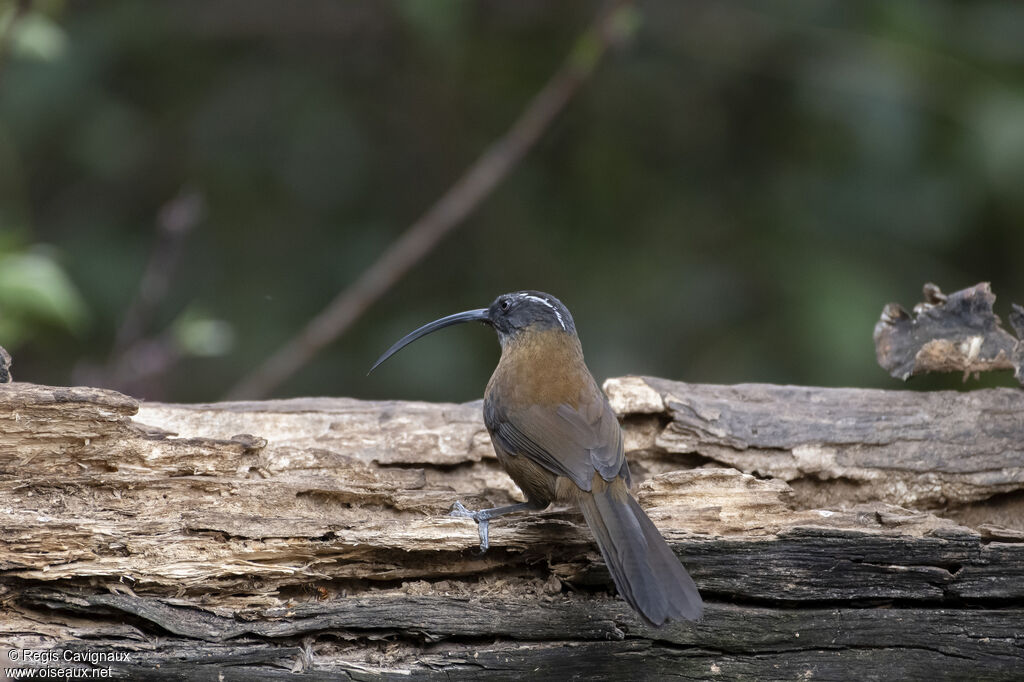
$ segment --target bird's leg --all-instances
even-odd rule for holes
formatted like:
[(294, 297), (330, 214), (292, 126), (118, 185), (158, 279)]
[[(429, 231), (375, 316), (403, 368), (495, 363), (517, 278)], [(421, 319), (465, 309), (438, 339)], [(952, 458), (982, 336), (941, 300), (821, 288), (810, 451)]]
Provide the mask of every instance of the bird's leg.
[(535, 510), (539, 508), (537, 504), (529, 501), (511, 505), (474, 511), (466, 509), (461, 502), (456, 501), (448, 515), (463, 518), (471, 518), (477, 522), (480, 540), (480, 554), (485, 553), (489, 546), (489, 520), (507, 514), (527, 510)]

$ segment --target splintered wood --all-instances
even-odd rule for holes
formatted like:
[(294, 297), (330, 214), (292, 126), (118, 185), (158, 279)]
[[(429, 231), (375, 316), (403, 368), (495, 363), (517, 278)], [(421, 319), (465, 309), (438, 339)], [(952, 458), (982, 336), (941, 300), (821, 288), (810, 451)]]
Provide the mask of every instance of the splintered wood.
[(873, 333), (878, 363), (894, 377), (906, 380), (916, 375), (934, 372), (960, 372), (966, 382), (968, 377), (989, 371), (1010, 370), (1020, 383), (1024, 385), (1024, 306), (1012, 304), (1008, 319), (1017, 337), (1005, 330), (993, 307), (996, 298), (986, 281), (946, 296), (934, 283), (925, 284), (923, 290), (925, 300), (914, 307), (913, 316), (897, 303), (890, 303), (885, 306)]
[(928, 393), (754, 385), (713, 386), (627, 376), (604, 385), (623, 422), (637, 497), (691, 572), (708, 603), (706, 619), (653, 630), (641, 623), (615, 594), (582, 518), (570, 508), (510, 517), (492, 523), (490, 552), (479, 556), (474, 522), (445, 516), (455, 499), (472, 508), (518, 500), (518, 492), (494, 459), (477, 402), (463, 405), (319, 399), (192, 405), (143, 404), (108, 390), (0, 384), (0, 643), (15, 649), (128, 652), (130, 663), (113, 665), (113, 675), (138, 679), (218, 678), (471, 679), (484, 676), (519, 680), (539, 668), (548, 677), (723, 676), (778, 677), (908, 677), (940, 669), (953, 676), (1007, 677), (1024, 666), (1024, 416), (1024, 392), (1008, 389)]

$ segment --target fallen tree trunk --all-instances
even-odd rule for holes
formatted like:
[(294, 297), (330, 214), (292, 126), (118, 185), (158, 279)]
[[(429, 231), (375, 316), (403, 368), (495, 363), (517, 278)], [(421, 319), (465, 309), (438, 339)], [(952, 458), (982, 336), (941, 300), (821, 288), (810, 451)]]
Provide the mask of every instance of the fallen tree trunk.
[(546, 677), (612, 679), (647, 677), (868, 678), (937, 676), (1010, 679), (1024, 666), (1024, 392), (1006, 389), (928, 393), (766, 386), (707, 386), (628, 376), (604, 386), (623, 421), (638, 498), (690, 571), (709, 604), (703, 622), (647, 628), (615, 594), (581, 516), (566, 508), (506, 518), (491, 525), (491, 551), (480, 557), (474, 523), (444, 515), (456, 498), (473, 507), (510, 502), (518, 493), (496, 463), (476, 402), (462, 405), (315, 399), (197, 405), (141, 404), (108, 390), (0, 385), (0, 639), (24, 665), (99, 668), (132, 679), (294, 679), (449, 679)]

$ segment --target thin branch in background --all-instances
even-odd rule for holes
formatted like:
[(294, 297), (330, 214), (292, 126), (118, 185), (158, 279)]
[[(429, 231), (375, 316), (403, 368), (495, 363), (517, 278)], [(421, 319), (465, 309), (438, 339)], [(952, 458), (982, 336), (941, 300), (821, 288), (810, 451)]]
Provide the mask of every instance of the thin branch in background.
[(0, 75), (2, 75), (2, 71), (12, 44), (16, 25), (23, 16), (28, 13), (31, 8), (32, 0), (14, 0), (13, 7), (10, 16), (4, 26), (0, 28)]
[(162, 380), (182, 358), (183, 354), (176, 343), (170, 330), (165, 331), (142, 338), (126, 348), (119, 356), (104, 368), (99, 370), (99, 381), (89, 382), (89, 385), (100, 385), (112, 388), (136, 397), (152, 400), (162, 398), (166, 390)]
[(115, 338), (112, 361), (128, 347), (141, 339), (149, 322), (160, 302), (165, 296), (181, 257), (184, 243), (189, 235), (205, 216), (205, 203), (202, 195), (194, 189), (185, 189), (161, 208), (157, 217), (157, 234), (155, 243), (135, 297), (125, 313)]
[(162, 206), (156, 218), (156, 238), (136, 295), (127, 308), (116, 334), (113, 349), (105, 367), (83, 365), (75, 370), (75, 381), (82, 384), (107, 386), (139, 396), (154, 397), (153, 381), (168, 372), (182, 357), (168, 329), (157, 334), (146, 335), (157, 310), (170, 288), (188, 237), (205, 217), (205, 202), (201, 193), (192, 189), (184, 189), (175, 197)]
[(257, 399), (265, 396), (309, 362), (321, 350), (348, 330), (355, 321), (488, 197), (525, 156), (594, 71), (608, 49), (624, 43), (633, 35), (636, 23), (632, 2), (619, 1), (608, 4), (577, 40), (565, 62), (531, 101), (506, 133), (490, 145), (456, 182), (371, 265), (346, 289), (342, 291), (296, 335), (289, 340), (264, 362), (241, 380), (226, 395), (226, 399)]

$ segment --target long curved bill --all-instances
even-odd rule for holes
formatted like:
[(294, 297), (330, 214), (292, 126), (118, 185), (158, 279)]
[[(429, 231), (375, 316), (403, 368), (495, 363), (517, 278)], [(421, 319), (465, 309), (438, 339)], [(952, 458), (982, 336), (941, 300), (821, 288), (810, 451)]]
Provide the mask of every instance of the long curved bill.
[(368, 374), (393, 355), (406, 346), (422, 337), (440, 329), (460, 323), (475, 321), (489, 322), (488, 309), (478, 309), (458, 313), (441, 318), (425, 325), (406, 335), (387, 350), (375, 363), (371, 368)]

